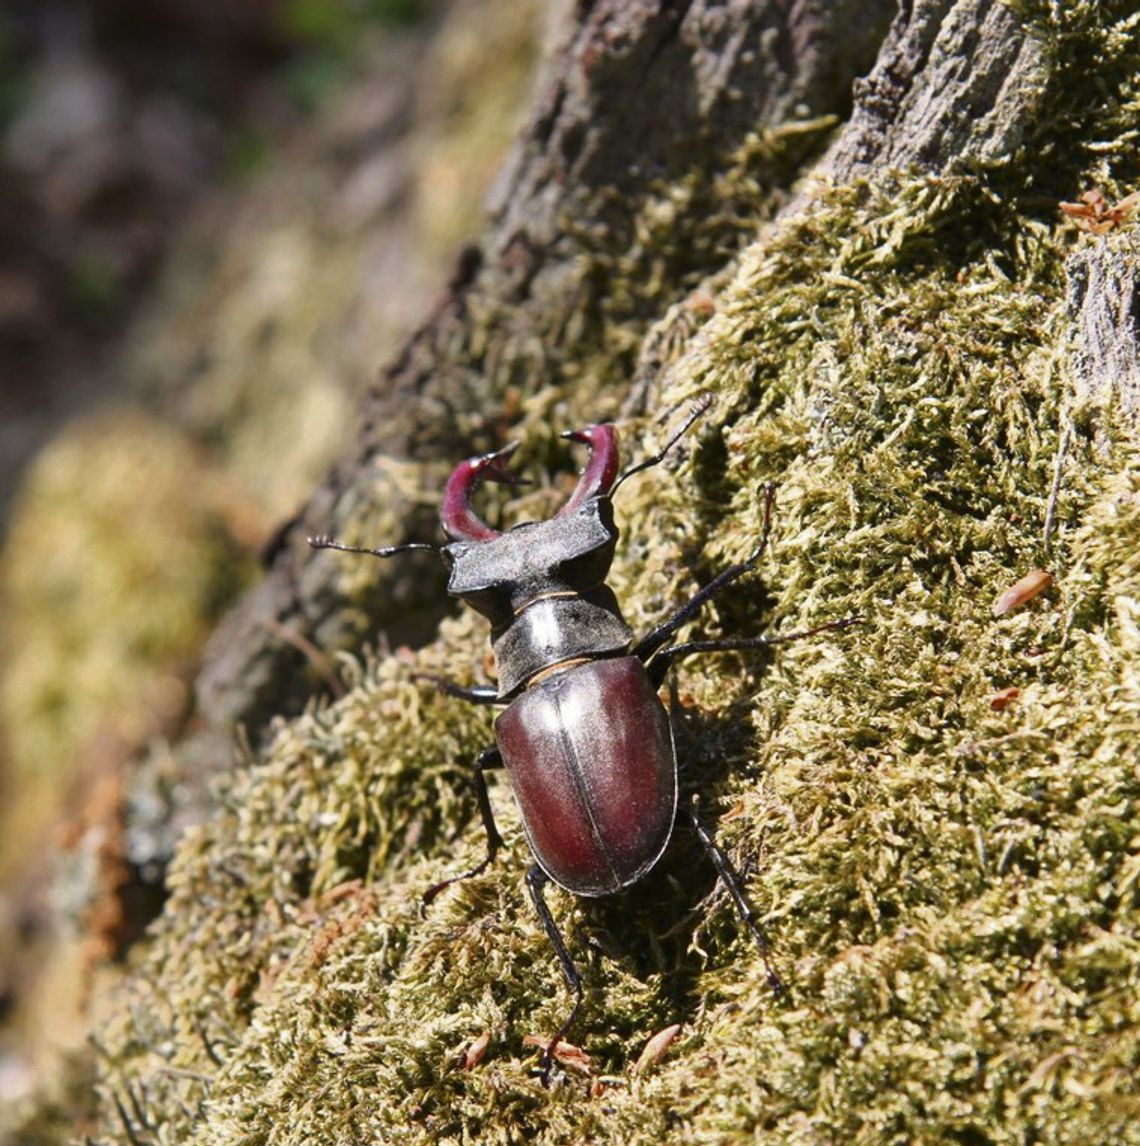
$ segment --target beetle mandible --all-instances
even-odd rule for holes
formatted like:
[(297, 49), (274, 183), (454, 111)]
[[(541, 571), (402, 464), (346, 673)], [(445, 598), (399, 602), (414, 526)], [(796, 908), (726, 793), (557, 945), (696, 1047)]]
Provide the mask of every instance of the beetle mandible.
[[(499, 687), (470, 687), (431, 677), (444, 693), (478, 704), (504, 706), (495, 723), (496, 744), (479, 755), (472, 776), (488, 843), (486, 857), (474, 867), (431, 887), (424, 896), (427, 902), (453, 882), (480, 874), (494, 859), (502, 842), (490, 806), (485, 771), (506, 767), (534, 859), (526, 878), (528, 890), (575, 1002), (543, 1053), (540, 1076), (548, 1083), (555, 1049), (572, 1027), (583, 1000), (583, 982), (546, 902), (543, 889), (551, 880), (579, 896), (596, 897), (619, 892), (642, 880), (666, 850), (678, 813), (678, 769), (669, 717), (657, 693), (672, 665), (686, 654), (761, 648), (853, 623), (854, 617), (789, 634), (669, 643), (710, 599), (756, 567), (768, 544), (774, 488), (767, 486), (762, 536), (746, 559), (723, 570), (674, 613), (640, 639), (635, 639), (606, 580), (619, 535), (613, 516), (613, 495), (629, 477), (659, 463), (708, 406), (705, 398), (659, 452), (620, 473), (617, 428), (599, 423), (562, 435), (589, 448), (589, 459), (572, 494), (554, 518), (520, 523), (504, 533), (491, 528), (475, 513), (470, 500), (481, 481), (517, 482), (505, 464), (518, 443), (462, 462), (449, 476), (441, 505), (441, 524), (450, 541), (441, 548), (419, 542), (381, 549), (341, 544), (326, 536), (309, 538), (312, 547), (385, 557), (412, 549), (438, 550), (450, 568), (448, 593), (463, 600), (489, 620)], [(679, 811), (689, 820), (745, 924), (758, 943), (772, 990), (784, 989), (771, 961), (766, 937), (743, 895), (731, 863), (691, 807)]]

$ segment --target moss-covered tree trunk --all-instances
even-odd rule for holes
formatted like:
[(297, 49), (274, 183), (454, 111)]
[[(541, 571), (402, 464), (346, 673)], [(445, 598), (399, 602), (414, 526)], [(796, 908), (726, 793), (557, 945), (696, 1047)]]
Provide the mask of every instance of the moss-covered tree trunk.
[[(433, 497), (456, 456), (499, 443), (523, 426), (533, 449), (544, 451), (564, 426), (613, 416), (626, 407), (632, 379), (641, 374), (640, 406), (649, 399), (648, 382), (664, 365), (655, 326), (668, 317), (673, 349), (714, 309), (702, 280), (729, 275), (735, 257), (789, 197), (789, 191), (823, 154), (836, 124), (851, 113), (851, 82), (872, 65), (894, 8), (894, 2), (679, 4), (624, 2), (566, 6), (536, 87), (533, 112), (496, 190), (492, 226), (483, 242), (462, 253), (448, 297), (376, 387), (342, 463), (282, 537), (270, 574), (220, 632), (199, 689), (200, 709), (210, 724), (243, 721), (256, 727), (320, 687), (312, 659), (280, 636), (282, 625), (330, 647), (373, 637), (379, 623), (396, 638), (422, 634), (421, 611), (434, 625), (442, 581), (430, 562), (404, 562), (369, 571), (367, 600), (334, 563), (314, 557), (305, 544), (306, 534), (348, 530), (392, 540), (435, 537)], [(539, 441), (531, 430), (534, 423), (546, 424)]]
[[(98, 1038), (96, 1141), (205, 1143), (486, 1142), (1106, 1143), (1137, 1139), (1140, 731), (1140, 507), (1135, 230), (1118, 201), (1136, 185), (1140, 24), (1133, 3), (970, 0), (686, 3), (608, 0), (566, 6), (484, 241), (464, 254), (447, 296), (373, 392), (341, 464), (284, 532), (265, 580), (219, 630), (198, 694), (213, 735), (244, 720), (261, 746), (255, 762), (226, 781), (215, 817), (185, 838), (170, 868), (170, 900)], [(629, 451), (648, 451), (687, 402), (703, 393), (715, 402), (683, 451), (621, 490), (615, 588), (641, 630), (750, 548), (762, 525), (761, 483), (779, 487), (773, 543), (761, 573), (706, 611), (699, 632), (779, 632), (858, 612), (862, 625), (759, 658), (732, 655), (684, 664), (672, 699), (682, 773), (742, 869), (791, 992), (774, 998), (755, 949), (683, 831), (647, 882), (614, 902), (551, 897), (590, 988), (575, 1039), (591, 1057), (542, 1090), (526, 1038), (550, 1034), (567, 1007), (556, 966), (520, 882), (527, 852), (505, 782), (492, 795), (508, 843), (496, 866), (420, 911), (421, 890), (484, 849), (465, 770), (491, 734), (483, 715), (417, 684), (416, 671), (485, 681), (485, 632), (469, 616), (439, 618), (440, 572), (413, 556), (380, 564), (307, 550), (305, 534), (327, 532), (375, 545), (434, 538), (434, 495), (456, 459), (518, 437), (522, 468), (554, 476), (507, 512), (547, 514), (570, 470), (558, 432), (619, 416)], [(380, 632), (422, 648), (345, 662), (346, 696), (266, 730), (324, 686), (311, 650), (357, 649)], [(1052, 575), (1046, 592), (995, 618), (994, 599), (1035, 568)], [(630, 1071), (648, 1037), (676, 1022), (682, 1031), (661, 1064)], [(1105, 196), (1066, 214), (1057, 206), (1095, 188)], [(459, 1065), (485, 1031), (482, 1061)]]

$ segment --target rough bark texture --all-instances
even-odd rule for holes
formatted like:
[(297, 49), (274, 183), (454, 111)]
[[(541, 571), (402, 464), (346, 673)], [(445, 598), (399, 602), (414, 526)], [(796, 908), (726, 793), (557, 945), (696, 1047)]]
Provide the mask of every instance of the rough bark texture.
[(903, 4), (869, 76), (856, 82), (854, 112), (821, 167), (834, 180), (848, 182), (878, 171), (916, 166), (929, 171), (944, 171), (1007, 156), (1022, 144), (1043, 77), (1039, 46), (1025, 31), (1011, 8), (998, 0), (943, 0), (937, 3)]
[[(85, 1094), (96, 1079), (95, 1140), (138, 1143), (573, 1142), (1112, 1144), (1135, 1136), (1139, 1016), (1136, 712), (1140, 704), (1140, 446), (1132, 416), (1136, 372), (1133, 237), (1120, 233), (1092, 247), (1056, 209), (1093, 183), (1112, 201), (1135, 187), (1138, 33), (1133, 4), (923, 0), (890, 5), (611, 3), (567, 8), (484, 242), (467, 254), (446, 298), (371, 394), (354, 447), (281, 538), (266, 579), (221, 629), (199, 690), (203, 716), (216, 730), (294, 710), (314, 684), (285, 627), (325, 650), (355, 646), (372, 624), (393, 629), (439, 588), (420, 566), (307, 553), (304, 533), (334, 531), (375, 544), (432, 536), (433, 493), (455, 458), (519, 436), (519, 465), (554, 478), (516, 502), (517, 515), (546, 516), (568, 469), (558, 431), (620, 411), (661, 413), (649, 440), (696, 395), (713, 393), (715, 406), (674, 457), (621, 490), (622, 541), (611, 582), (640, 632), (751, 547), (763, 524), (762, 483), (780, 487), (772, 552), (761, 576), (706, 610), (703, 633), (787, 630), (859, 613), (860, 627), (779, 648), (770, 661), (728, 657), (681, 668), (672, 705), (686, 797), (696, 791), (741, 866), (791, 994), (781, 1000), (684, 831), (646, 882), (614, 902), (550, 898), (590, 989), (573, 1039), (587, 1049), (544, 1091), (528, 1049), (566, 1014), (556, 966), (520, 883), (528, 851), (504, 785), (491, 794), (506, 840), (497, 865), (420, 910), (421, 890), (485, 854), (465, 769), (491, 734), (483, 713), (427, 691), (414, 672), (484, 680), (485, 631), (469, 614), (445, 619), (423, 647), (350, 667), (343, 699), (280, 723), (251, 766), (228, 777), (213, 818), (185, 837), (170, 868), (170, 898), (75, 1084)], [(999, 619), (991, 604), (1011, 584), (1044, 565), (1053, 587)], [(630, 1067), (652, 1033), (679, 1021), (683, 1037), (647, 1072)]]
[(1074, 333), (1072, 360), (1074, 395), (1079, 404), (1089, 403), (1097, 407), (1116, 406), (1124, 417), (1135, 423), (1140, 417), (1140, 256), (1133, 236), (1117, 241), (1100, 239), (1093, 248), (1074, 255), (1068, 263), (1069, 283), (1068, 310)]

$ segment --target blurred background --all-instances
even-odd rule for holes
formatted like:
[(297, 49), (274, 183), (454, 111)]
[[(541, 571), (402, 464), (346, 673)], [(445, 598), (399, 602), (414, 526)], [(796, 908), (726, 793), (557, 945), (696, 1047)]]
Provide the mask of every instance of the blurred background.
[(542, 28), (538, 0), (8, 0), (0, 10), (0, 1139), (6, 1110), (49, 1083), (161, 899), (161, 875), (125, 832), (123, 773), (144, 754), (161, 777), (163, 755), (193, 719), (190, 689), (204, 642), (217, 620), (257, 573), (259, 553), (354, 434), (354, 411), (368, 385), (442, 295), (462, 244), (481, 231), (484, 201), (525, 108)]

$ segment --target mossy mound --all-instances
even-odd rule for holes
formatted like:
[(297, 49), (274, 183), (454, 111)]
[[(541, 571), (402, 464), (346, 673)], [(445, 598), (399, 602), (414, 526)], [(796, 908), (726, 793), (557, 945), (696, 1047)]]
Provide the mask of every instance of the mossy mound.
[(249, 552), (267, 533), (266, 521), (253, 504), (186, 437), (148, 415), (123, 406), (77, 421), (41, 452), (14, 507), (0, 577), (9, 617), (3, 637), (4, 663), (0, 679), (0, 721), (5, 739), (4, 783), (8, 803), (0, 847), (0, 869), (10, 878), (58, 817), (63, 800), (93, 759), (141, 749), (150, 737), (178, 730), (189, 706), (189, 674), (218, 615), (251, 576)]
[[(787, 1002), (773, 998), (756, 952), (722, 899), (683, 833), (648, 882), (611, 904), (551, 896), (592, 991), (577, 1034), (594, 1067), (543, 1092), (523, 1037), (550, 1033), (567, 1006), (556, 966), (520, 882), (527, 851), (503, 784), (494, 799), (509, 844), (497, 867), (420, 911), (422, 890), (484, 849), (463, 769), (491, 736), (485, 716), (412, 681), (412, 669), (469, 677), (485, 656), (481, 626), (464, 617), (414, 659), (386, 659), (359, 675), (345, 699), (284, 726), (266, 759), (232, 781), (223, 813), (184, 844), (171, 878), (172, 899), (114, 1023), (101, 1034), (106, 1087), (136, 1124), (162, 1125), (155, 1140), (248, 1143), (383, 1141), (818, 1141), (1121, 1142), (1139, 1114), (1131, 1078), (1140, 1048), (1134, 803), (1138, 794), (1140, 473), (1135, 442), (1076, 434), (1064, 465), (1057, 530), (1048, 551), (1041, 540), (1063, 414), (1062, 233), (1018, 221), (974, 179), (902, 181), (888, 199), (846, 188), (750, 251), (699, 347), (673, 367), (667, 406), (702, 390), (718, 397), (678, 474), (654, 469), (622, 491), (618, 519), (628, 526), (613, 581), (642, 628), (747, 549), (762, 527), (761, 482), (779, 486), (773, 546), (763, 571), (707, 611), (701, 632), (777, 632), (859, 612), (860, 627), (776, 649), (766, 663), (736, 655), (687, 662), (677, 675), (684, 782), (722, 815), (718, 834), (743, 867), (791, 990)], [(998, 593), (1039, 565), (1056, 578), (1050, 590), (1003, 619), (991, 614)], [(682, 1037), (651, 1073), (629, 1072), (645, 1040), (674, 1021)], [(484, 1030), (492, 1033), (485, 1059), (468, 1071), (457, 1060)], [(991, 235), (945, 257), (945, 234)]]

